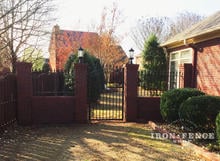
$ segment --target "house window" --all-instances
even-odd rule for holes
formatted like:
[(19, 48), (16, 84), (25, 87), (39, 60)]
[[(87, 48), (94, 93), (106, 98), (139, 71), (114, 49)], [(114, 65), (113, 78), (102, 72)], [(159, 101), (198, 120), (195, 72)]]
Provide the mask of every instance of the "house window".
[(169, 70), (169, 89), (178, 88), (179, 88), (179, 65), (182, 64), (188, 63), (192, 63), (192, 57), (193, 53), (192, 49), (187, 49), (183, 50), (177, 51), (170, 53), (170, 61), (169, 65), (170, 63)]

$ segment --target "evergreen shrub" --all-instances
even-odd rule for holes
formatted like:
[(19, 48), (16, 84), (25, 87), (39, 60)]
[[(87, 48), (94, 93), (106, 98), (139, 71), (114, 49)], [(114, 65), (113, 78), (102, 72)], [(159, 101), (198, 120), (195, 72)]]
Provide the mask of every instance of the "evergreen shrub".
[(185, 119), (190, 121), (197, 125), (200, 129), (208, 130), (213, 130), (215, 129), (215, 125), (216, 117), (220, 111), (220, 97), (205, 95), (201, 96), (196, 96), (189, 98), (181, 104), (179, 111), (179, 116), (181, 119)]
[(217, 140), (220, 147), (220, 112), (219, 112), (216, 118), (216, 130)]
[(190, 97), (195, 96), (203, 95), (206, 94), (197, 89), (191, 88), (183, 88), (181, 89), (172, 89), (163, 93), (160, 100), (160, 111), (162, 116), (165, 121), (170, 122), (175, 121), (179, 119), (179, 115), (178, 114), (181, 103), (183, 102)]
[[(97, 100), (100, 96), (101, 93), (104, 88), (104, 73), (99, 59), (91, 55), (87, 52), (85, 52), (84, 57), (83, 59), (84, 63), (88, 65), (88, 69), (86, 70), (88, 71), (87, 78), (87, 83), (88, 87), (87, 89), (88, 97), (88, 101), (93, 102), (97, 101)], [(65, 65), (65, 79), (66, 87), (70, 90), (74, 90), (73, 87), (74, 81), (75, 83), (74, 66), (77, 62), (78, 64), (79, 58), (78, 60), (77, 54), (70, 56)]]

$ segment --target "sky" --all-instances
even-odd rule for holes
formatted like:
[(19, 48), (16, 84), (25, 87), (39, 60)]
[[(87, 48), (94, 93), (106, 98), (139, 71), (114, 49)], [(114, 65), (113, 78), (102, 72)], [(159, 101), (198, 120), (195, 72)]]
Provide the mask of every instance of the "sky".
[[(117, 3), (120, 10), (124, 19), (124, 23), (120, 26), (117, 35), (123, 35), (124, 38), (120, 44), (124, 50), (128, 54), (128, 49), (133, 48), (136, 53), (140, 52), (133, 41), (130, 34), (131, 28), (135, 26), (138, 19), (142, 17), (166, 16), (170, 17), (174, 17), (178, 13), (185, 11), (188, 11), (199, 14), (203, 16), (208, 16), (220, 10), (220, 0), (56, 0), (57, 10), (54, 16), (57, 18), (54, 24), (58, 24), (61, 29), (83, 31), (90, 31), (89, 27), (92, 23), (96, 23), (100, 22), (100, 18), (103, 8), (112, 6), (113, 2)], [(52, 29), (53, 26), (51, 26), (51, 31)]]

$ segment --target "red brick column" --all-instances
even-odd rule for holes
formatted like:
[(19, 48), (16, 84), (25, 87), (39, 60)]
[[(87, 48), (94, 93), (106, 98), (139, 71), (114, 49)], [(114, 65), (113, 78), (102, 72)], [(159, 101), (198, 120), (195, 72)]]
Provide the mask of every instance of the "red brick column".
[(193, 87), (192, 80), (193, 75), (191, 74), (193, 74), (192, 71), (192, 64), (180, 64), (179, 69), (180, 72), (179, 85), (180, 88)]
[(137, 72), (139, 65), (133, 64), (126, 64), (124, 71), (124, 121), (129, 122), (138, 120), (137, 119), (137, 94), (138, 76), (138, 72)]
[(32, 118), (31, 107), (32, 109), (31, 102), (33, 90), (32, 87), (32, 79), (31, 70), (32, 64), (30, 63), (20, 62), (16, 64), (17, 85), (17, 119), (19, 124), (26, 125), (30, 125), (32, 122)]
[(86, 123), (88, 120), (88, 113), (87, 96), (87, 66), (86, 64), (78, 63), (80, 64), (75, 64), (75, 95), (76, 99), (75, 114), (75, 121), (78, 123)]

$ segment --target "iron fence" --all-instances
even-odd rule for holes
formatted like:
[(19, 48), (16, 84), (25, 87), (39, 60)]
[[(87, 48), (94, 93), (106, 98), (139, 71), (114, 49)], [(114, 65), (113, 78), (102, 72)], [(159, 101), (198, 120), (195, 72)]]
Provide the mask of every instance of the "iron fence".
[(33, 71), (32, 74), (33, 96), (73, 96), (74, 94), (74, 78), (72, 74), (66, 73), (62, 71), (52, 72), (44, 73), (46, 72), (37, 71)]
[(157, 71), (154, 72), (140, 71), (139, 70), (138, 76), (139, 74), (138, 85), (138, 96), (143, 96), (141, 97), (148, 96), (160, 96), (166, 91), (169, 89), (175, 88), (178, 86), (179, 78), (178, 79), (179, 75), (178, 72)]
[(17, 96), (16, 91), (16, 77), (14, 74), (10, 73), (4, 76), (0, 76), (0, 132), (2, 131), (9, 125), (16, 121), (16, 100)]

